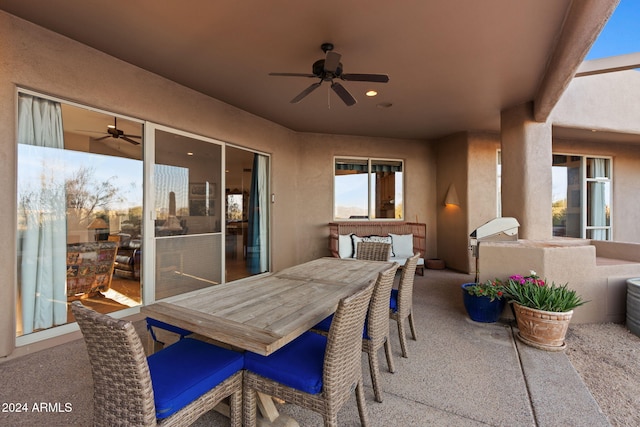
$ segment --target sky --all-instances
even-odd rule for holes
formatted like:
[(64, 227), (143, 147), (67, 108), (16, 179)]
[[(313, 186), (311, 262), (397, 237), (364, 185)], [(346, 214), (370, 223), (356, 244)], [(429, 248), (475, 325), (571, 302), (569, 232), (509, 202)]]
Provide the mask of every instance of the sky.
[(608, 21), (589, 52), (586, 57), (586, 60), (596, 59), (613, 56), (621, 55), (631, 53), (640, 52), (640, 0), (621, 0), (613, 14)]

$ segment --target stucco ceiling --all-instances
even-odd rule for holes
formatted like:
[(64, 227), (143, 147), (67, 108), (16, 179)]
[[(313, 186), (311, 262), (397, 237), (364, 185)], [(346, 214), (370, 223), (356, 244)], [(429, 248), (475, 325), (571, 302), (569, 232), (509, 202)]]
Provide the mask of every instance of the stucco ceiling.
[[(534, 99), (562, 29), (571, 0), (523, 0), (353, 1), (245, 0), (241, 1), (113, 0), (100, 2), (81, 0), (0, 0), (0, 9), (76, 40), (244, 110), (297, 131), (355, 135), (430, 139), (465, 130), (499, 131), (500, 110)], [(268, 72), (310, 73), (313, 62), (325, 56), (319, 46), (330, 41), (341, 55), (345, 73), (383, 73), (389, 75), (390, 83), (341, 82), (359, 102), (347, 108), (326, 83), (297, 104), (288, 102), (316, 80), (299, 77), (273, 77)], [(378, 97), (368, 98), (363, 94), (370, 89), (378, 90)], [(387, 108), (380, 108), (379, 104), (392, 104)]]

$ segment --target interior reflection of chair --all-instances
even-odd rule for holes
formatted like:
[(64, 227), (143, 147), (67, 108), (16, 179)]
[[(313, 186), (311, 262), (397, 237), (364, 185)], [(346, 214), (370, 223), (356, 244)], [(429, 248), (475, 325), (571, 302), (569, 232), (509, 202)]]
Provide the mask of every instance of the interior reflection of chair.
[(276, 397), (319, 413), (324, 417), (324, 426), (338, 426), (337, 415), (340, 409), (349, 399), (355, 386), (356, 397), (361, 423), (365, 427), (368, 422), (362, 379), (361, 356), (361, 345), (362, 327), (374, 285), (372, 281), (366, 288), (340, 301), (327, 337), (308, 331), (292, 342), (267, 357), (249, 352), (245, 354), (244, 400), (244, 424), (251, 427), (256, 426), (256, 392), (260, 392)]
[(101, 314), (83, 306), (78, 300), (71, 304), (72, 311), (84, 337), (92, 369), (94, 384), (94, 415), (93, 426), (113, 426), (117, 425), (148, 426), (162, 425), (181, 426), (189, 425), (229, 396), (231, 425), (240, 427), (242, 422), (242, 382), (243, 354), (190, 338), (185, 338), (147, 358), (141, 341), (132, 323)]
[(362, 260), (384, 261), (388, 261), (390, 256), (391, 244), (387, 243), (379, 242), (366, 242), (358, 242), (356, 248), (356, 258)]
[[(382, 402), (382, 395), (379, 377), (379, 371), (378, 350), (384, 346), (387, 363), (389, 372), (393, 373), (395, 369), (389, 341), (389, 306), (390, 296), (396, 272), (399, 266), (396, 262), (392, 267), (383, 272), (379, 273), (367, 313), (366, 320), (362, 334), (362, 350), (368, 354), (368, 358), (375, 398), (376, 401)], [(311, 331), (324, 335), (329, 329), (333, 322), (332, 316), (329, 316), (321, 322), (313, 327)]]
[(408, 319), (413, 339), (417, 340), (412, 310), (413, 289), (415, 272), (420, 253), (418, 253), (407, 259), (402, 271), (399, 283), (398, 288), (391, 291), (389, 318), (395, 320), (397, 323), (399, 338), (403, 357), (408, 358), (406, 335), (404, 324), (405, 319)]

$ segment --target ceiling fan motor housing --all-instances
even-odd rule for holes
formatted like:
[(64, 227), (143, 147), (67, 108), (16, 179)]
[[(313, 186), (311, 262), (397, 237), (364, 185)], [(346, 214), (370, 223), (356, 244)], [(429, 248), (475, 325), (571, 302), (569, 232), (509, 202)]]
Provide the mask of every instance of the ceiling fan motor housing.
[(312, 73), (322, 79), (328, 81), (334, 78), (339, 78), (342, 73), (342, 63), (339, 63), (336, 69), (335, 73), (327, 72), (324, 67), (325, 59), (320, 59), (315, 62), (312, 67)]

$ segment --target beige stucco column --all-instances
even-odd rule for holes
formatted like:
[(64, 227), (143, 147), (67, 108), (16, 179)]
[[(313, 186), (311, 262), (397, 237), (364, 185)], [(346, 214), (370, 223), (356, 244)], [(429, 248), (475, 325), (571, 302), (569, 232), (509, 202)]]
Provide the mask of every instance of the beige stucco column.
[(502, 177), (501, 181), (502, 197), (502, 217), (514, 217), (520, 222), (519, 237), (523, 239), (543, 240), (552, 238), (552, 217), (551, 213), (552, 197), (552, 127), (550, 122), (540, 123), (534, 121), (532, 104), (528, 103), (501, 111), (501, 139)]

